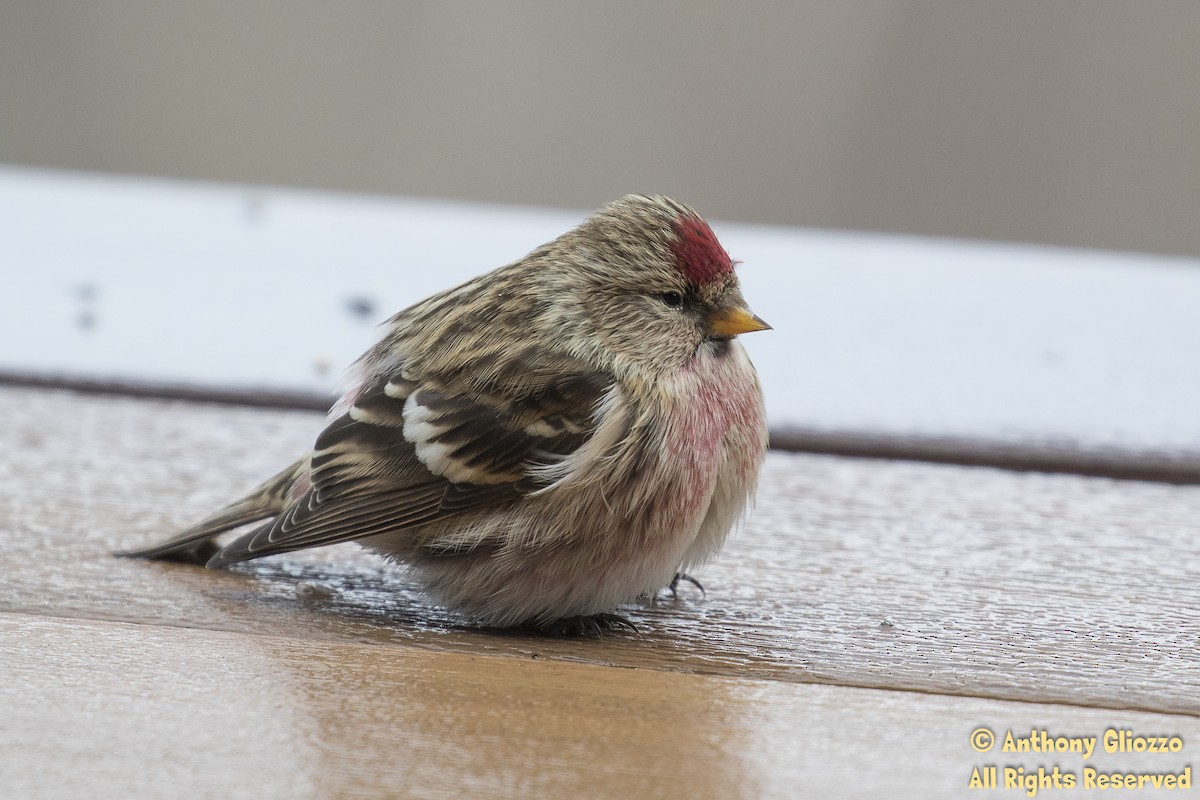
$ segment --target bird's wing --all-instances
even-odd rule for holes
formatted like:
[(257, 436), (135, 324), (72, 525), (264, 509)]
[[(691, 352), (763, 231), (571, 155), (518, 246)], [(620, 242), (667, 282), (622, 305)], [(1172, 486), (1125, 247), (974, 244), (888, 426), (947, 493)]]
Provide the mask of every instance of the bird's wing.
[[(541, 363), (529, 365), (519, 383), (493, 382), (488, 388), (456, 377), (419, 378), (401, 371), (368, 384), (347, 410), (324, 430), (316, 442), (311, 461), (311, 488), (270, 521), (226, 546), (209, 561), (209, 566), (221, 566), (246, 559), (392, 532), (467, 512), (511, 503), (540, 486), (530, 471), (531, 465), (554, 463), (580, 448), (596, 430), (595, 410), (612, 385), (612, 376), (585, 368), (572, 358), (554, 355), (555, 368), (548, 368), (544, 352)], [(453, 553), (474, 549), (471, 544), (455, 544)]]

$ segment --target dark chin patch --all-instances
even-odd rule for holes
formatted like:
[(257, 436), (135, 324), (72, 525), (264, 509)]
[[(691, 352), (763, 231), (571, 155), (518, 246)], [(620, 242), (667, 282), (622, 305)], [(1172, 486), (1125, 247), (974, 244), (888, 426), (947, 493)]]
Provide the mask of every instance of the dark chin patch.
[(730, 352), (732, 337), (707, 337), (702, 341), (701, 348), (706, 350), (715, 357), (726, 357)]
[(732, 261), (707, 223), (700, 219), (692, 217), (682, 217), (675, 220), (673, 224), (675, 239), (670, 245), (678, 268), (690, 282), (696, 285), (703, 285), (724, 277), (732, 272)]

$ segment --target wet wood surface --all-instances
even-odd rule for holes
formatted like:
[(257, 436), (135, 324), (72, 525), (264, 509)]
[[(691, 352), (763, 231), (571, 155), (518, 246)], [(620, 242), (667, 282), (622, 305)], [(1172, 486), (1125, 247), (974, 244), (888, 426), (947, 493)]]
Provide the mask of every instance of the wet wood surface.
[[(961, 796), (974, 765), (1051, 766), (1048, 758), (975, 754), (967, 738), (980, 725), (1098, 735), (1111, 724), (1184, 737), (1183, 753), (1161, 758), (1120, 754), (1094, 764), (1180, 770), (1200, 747), (1199, 487), (815, 455), (771, 454), (755, 511), (715, 564), (697, 573), (708, 589), (622, 608), (642, 632), (573, 641), (478, 630), (429, 605), (406, 587), (400, 574), (350, 545), (277, 557), (227, 571), (114, 559), (109, 550), (150, 542), (236, 496), (306, 448), (323, 422), (320, 414), (0, 388), (3, 576), (0, 586), (0, 703), (0, 779), (21, 797), (636, 796), (680, 791), (692, 796), (741, 796), (920, 797)], [(1058, 754), (1052, 761), (1079, 773), (1082, 758)]]

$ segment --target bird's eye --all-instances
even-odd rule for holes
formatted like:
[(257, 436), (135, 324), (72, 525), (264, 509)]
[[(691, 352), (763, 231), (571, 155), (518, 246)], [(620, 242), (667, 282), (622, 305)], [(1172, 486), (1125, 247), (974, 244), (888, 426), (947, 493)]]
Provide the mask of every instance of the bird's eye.
[(671, 308), (680, 308), (683, 304), (683, 298), (682, 294), (676, 291), (669, 291), (661, 294), (660, 298), (665, 305)]

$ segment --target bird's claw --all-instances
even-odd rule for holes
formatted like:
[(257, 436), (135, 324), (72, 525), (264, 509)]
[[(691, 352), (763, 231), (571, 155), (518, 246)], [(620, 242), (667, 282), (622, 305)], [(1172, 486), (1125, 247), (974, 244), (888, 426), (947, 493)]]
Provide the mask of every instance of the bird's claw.
[(670, 592), (673, 599), (678, 597), (678, 588), (681, 582), (689, 583), (701, 592), (702, 596), (706, 598), (706, 591), (703, 585), (694, 577), (685, 573), (677, 572), (672, 579), (666, 588)]

